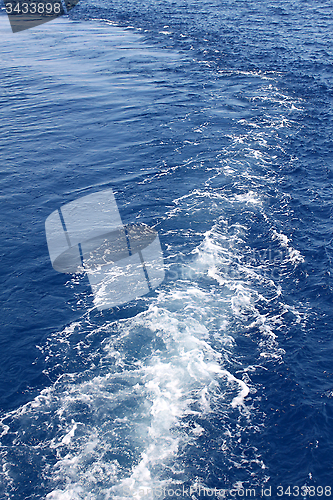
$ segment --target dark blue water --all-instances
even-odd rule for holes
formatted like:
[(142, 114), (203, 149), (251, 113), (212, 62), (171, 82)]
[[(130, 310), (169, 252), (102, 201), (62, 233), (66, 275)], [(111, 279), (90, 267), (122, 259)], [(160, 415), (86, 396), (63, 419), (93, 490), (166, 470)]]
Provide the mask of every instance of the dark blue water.
[[(333, 42), (332, 2), (313, 1), (144, 1), (82, 1), (69, 16), (14, 35), (4, 14), (0, 18), (1, 33), (1, 244), (0, 457), (0, 499), (95, 500), (205, 498), (215, 490), (226, 490), (215, 498), (244, 498), (251, 488), (259, 499), (263, 488), (274, 498), (330, 498), (333, 485), (333, 360), (332, 265)], [(112, 187), (124, 223), (144, 222), (159, 232), (166, 269), (166, 279), (154, 292), (126, 305), (98, 313), (87, 278), (56, 273), (51, 266), (45, 236), (44, 220), (64, 203)]]

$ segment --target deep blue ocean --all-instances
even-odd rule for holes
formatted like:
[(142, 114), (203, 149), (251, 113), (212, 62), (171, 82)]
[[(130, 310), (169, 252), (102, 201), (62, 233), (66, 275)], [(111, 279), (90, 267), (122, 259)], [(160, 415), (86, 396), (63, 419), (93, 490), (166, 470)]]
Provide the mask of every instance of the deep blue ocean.
[[(82, 0), (68, 16), (13, 35), (3, 7), (0, 17), (1, 42), (0, 139), (1, 250), (0, 409), (0, 498), (16, 500), (132, 500), (232, 498), (332, 498), (333, 488), (333, 201), (333, 1), (306, 0)], [(143, 223), (158, 230), (166, 272), (165, 280), (154, 291), (128, 304), (99, 312), (95, 307), (87, 276), (57, 273), (51, 266), (45, 234), (45, 220), (55, 209), (82, 196), (112, 188), (124, 224)]]

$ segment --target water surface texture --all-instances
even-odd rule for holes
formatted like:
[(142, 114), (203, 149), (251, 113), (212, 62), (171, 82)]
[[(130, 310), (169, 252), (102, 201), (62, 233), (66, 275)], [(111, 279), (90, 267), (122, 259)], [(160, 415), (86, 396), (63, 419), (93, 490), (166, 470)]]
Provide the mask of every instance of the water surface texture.
[[(1, 230), (0, 429), (0, 499), (75, 500), (205, 498), (210, 494), (215, 498), (239, 498), (252, 488), (258, 500), (271, 487), (271, 498), (330, 498), (333, 485), (333, 354), (332, 271), (333, 36), (332, 2), (290, 0), (274, 1), (168, 1), (82, 0), (70, 15), (14, 35), (4, 12), (0, 17), (1, 42), (0, 139)], [(154, 291), (124, 305), (98, 312), (87, 276), (58, 274), (51, 266), (45, 234), (45, 220), (55, 209), (87, 195), (112, 188), (123, 224), (145, 224), (159, 233), (167, 277)]]

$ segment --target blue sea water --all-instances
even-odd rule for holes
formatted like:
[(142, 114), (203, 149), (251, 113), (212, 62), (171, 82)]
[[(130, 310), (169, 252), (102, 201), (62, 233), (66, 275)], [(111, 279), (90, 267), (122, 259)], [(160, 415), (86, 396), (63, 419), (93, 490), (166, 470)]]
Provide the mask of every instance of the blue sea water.
[[(214, 490), (226, 490), (215, 498), (244, 498), (251, 487), (257, 499), (269, 492), (271, 498), (330, 498), (333, 485), (333, 315), (332, 311), (333, 47), (332, 2), (316, 0), (248, 1), (82, 0), (70, 15), (14, 35), (4, 13), (0, 16), (1, 42), (1, 230), (0, 431), (0, 499), (73, 500), (207, 498)], [(164, 256), (166, 279), (155, 291), (128, 304), (100, 312), (95, 309), (87, 277), (55, 273), (50, 263), (45, 234), (45, 219), (60, 206), (85, 195), (112, 187), (124, 223), (144, 222), (158, 231)]]

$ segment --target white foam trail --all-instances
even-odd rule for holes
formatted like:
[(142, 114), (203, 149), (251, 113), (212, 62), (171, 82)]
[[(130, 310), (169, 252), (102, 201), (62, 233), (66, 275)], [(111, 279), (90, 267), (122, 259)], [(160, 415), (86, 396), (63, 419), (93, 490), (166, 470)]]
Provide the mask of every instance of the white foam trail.
[(285, 259), (286, 262), (289, 262), (296, 266), (299, 264), (304, 262), (305, 260), (301, 253), (290, 245), (289, 244), (290, 240), (287, 236), (282, 233), (279, 233), (275, 230), (273, 230), (272, 240), (276, 240), (279, 241), (280, 245), (287, 250), (288, 254)]
[[(292, 312), (298, 322), (302, 320), (298, 312), (284, 304), (274, 309), (272, 305), (280, 300), (281, 287), (262, 276), (262, 268), (244, 264), (242, 277), (230, 275), (225, 264), (237, 263), (246, 238), (246, 227), (239, 224), (229, 226), (227, 221), (222, 221), (205, 234), (204, 240), (193, 252), (188, 265), (191, 269), (191, 280), (183, 279), (165, 285), (154, 299), (149, 299), (149, 308), (134, 317), (96, 327), (84, 321), (74, 323), (52, 337), (42, 350), (52, 360), (60, 347), (71, 347), (83, 356), (82, 338), (105, 337), (97, 352), (91, 351), (87, 370), (64, 375), (32, 401), (11, 415), (14, 423), (23, 422), (24, 434), (17, 434), (17, 443), (23, 443), (36, 428), (48, 422), (49, 431), (40, 444), (41, 453), (48, 449), (56, 460), (43, 469), (42, 478), (49, 486), (46, 500), (106, 500), (142, 499), (149, 490), (149, 500), (154, 500), (154, 493), (164, 486), (194, 481), (179, 458), (185, 449), (195, 448), (197, 440), (205, 437), (207, 430), (203, 422), (222, 415), (225, 423), (219, 428), (223, 441), (219, 452), (225, 461), (236, 462), (231, 450), (239, 438), (236, 427), (239, 416), (250, 422), (253, 408), (246, 398), (255, 392), (248, 373), (256, 369), (260, 361), (283, 360), (284, 351), (279, 347), (277, 331), (283, 327), (283, 315)], [(234, 337), (254, 330), (260, 333), (258, 363), (247, 368), (233, 357)], [(9, 435), (11, 425), (5, 421), (2, 435)], [(259, 312), (258, 301), (267, 305), (266, 312)], [(255, 286), (266, 285), (266, 295)], [(101, 359), (101, 366), (95, 365), (95, 357)], [(260, 464), (260, 455), (253, 460)], [(198, 483), (205, 484), (203, 476)]]

